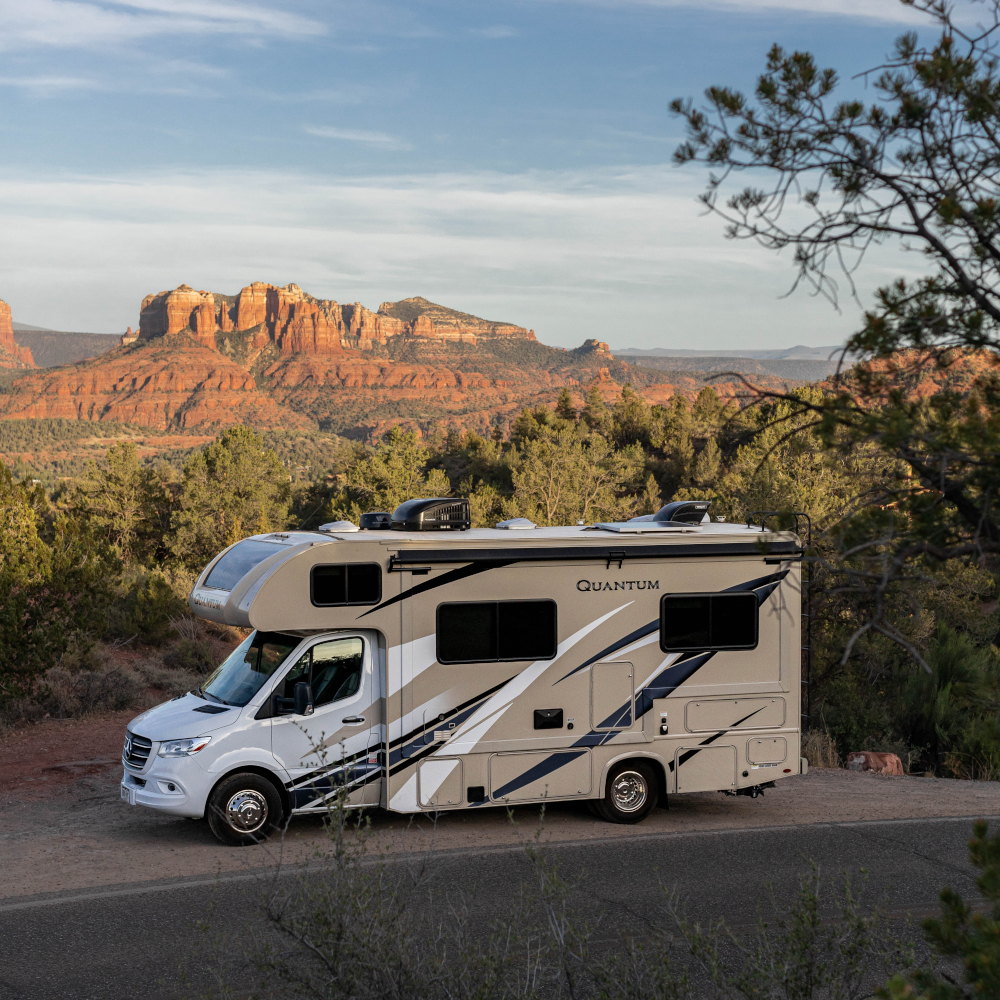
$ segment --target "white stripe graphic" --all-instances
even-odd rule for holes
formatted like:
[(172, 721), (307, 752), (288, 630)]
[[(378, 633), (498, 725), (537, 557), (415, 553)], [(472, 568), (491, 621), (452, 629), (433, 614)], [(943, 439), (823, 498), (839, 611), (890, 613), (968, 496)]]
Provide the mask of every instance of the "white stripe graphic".
[[(409, 642), (411, 661), (411, 672), (409, 680), (413, 680), (436, 662), (436, 634), (429, 635)], [(397, 663), (397, 669), (393, 672), (388, 685), (388, 693), (390, 697), (398, 693), (402, 687), (402, 674), (401, 665), (403, 644), (390, 648), (390, 662)]]
[(637, 650), (645, 646), (659, 641), (660, 636), (658, 630), (650, 635), (639, 640), (627, 646), (620, 650), (616, 650), (613, 654), (615, 658), (624, 657)]

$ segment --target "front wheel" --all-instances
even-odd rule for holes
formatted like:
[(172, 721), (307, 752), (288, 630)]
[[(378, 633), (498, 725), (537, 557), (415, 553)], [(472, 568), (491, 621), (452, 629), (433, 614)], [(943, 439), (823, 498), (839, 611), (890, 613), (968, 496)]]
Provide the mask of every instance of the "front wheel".
[(282, 814), (281, 799), (274, 785), (264, 777), (254, 773), (247, 772), (234, 774), (222, 780), (214, 789), (208, 799), (206, 817), (210, 829), (218, 840), (228, 845), (243, 846), (258, 843), (266, 839), (279, 824)]
[(608, 821), (625, 824), (637, 823), (646, 817), (656, 805), (657, 789), (652, 767), (642, 762), (628, 762), (614, 766), (609, 774), (603, 799), (593, 801), (593, 809), (597, 815)]

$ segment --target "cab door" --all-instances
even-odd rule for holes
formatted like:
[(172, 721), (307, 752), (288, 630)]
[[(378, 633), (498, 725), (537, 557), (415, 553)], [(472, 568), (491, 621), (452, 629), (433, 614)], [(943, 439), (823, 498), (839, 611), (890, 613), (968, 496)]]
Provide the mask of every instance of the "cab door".
[[(382, 705), (371, 643), (364, 635), (319, 636), (302, 651), (273, 692), (277, 713), (271, 717), (271, 746), (274, 757), (289, 776), (293, 807), (296, 811), (328, 809), (337, 796), (347, 791), (347, 806), (374, 805), (380, 801), (382, 766), (380, 750)], [(313, 713), (305, 715), (294, 714), (294, 686), (303, 681), (310, 684), (313, 696)]]

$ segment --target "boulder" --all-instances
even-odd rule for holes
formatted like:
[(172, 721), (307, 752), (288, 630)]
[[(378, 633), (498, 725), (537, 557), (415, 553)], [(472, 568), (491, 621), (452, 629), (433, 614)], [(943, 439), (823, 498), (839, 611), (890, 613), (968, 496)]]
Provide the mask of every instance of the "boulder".
[(849, 770), (887, 775), (904, 775), (901, 759), (895, 753), (863, 751), (849, 753), (847, 759), (846, 766)]

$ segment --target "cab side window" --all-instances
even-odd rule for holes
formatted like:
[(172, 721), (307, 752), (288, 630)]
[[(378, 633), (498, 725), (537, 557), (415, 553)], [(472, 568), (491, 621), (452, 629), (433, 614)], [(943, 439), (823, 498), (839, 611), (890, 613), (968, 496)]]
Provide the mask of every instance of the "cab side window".
[(351, 697), (360, 690), (363, 659), (363, 644), (360, 638), (348, 638), (331, 640), (319, 643), (302, 656), (286, 677), (281, 695), (285, 698), (293, 698), (295, 683), (308, 680), (312, 688), (314, 706), (318, 707)]

